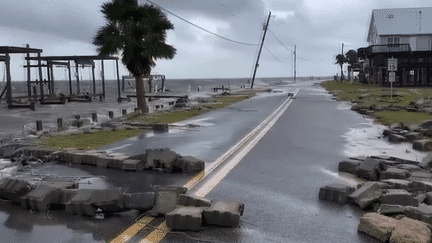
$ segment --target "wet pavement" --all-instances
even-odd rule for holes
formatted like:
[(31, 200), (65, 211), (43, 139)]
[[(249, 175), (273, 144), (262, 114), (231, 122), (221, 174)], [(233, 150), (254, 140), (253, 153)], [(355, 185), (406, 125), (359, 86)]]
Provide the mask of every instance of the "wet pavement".
[[(354, 206), (336, 204), (317, 200), (320, 187), (336, 181), (355, 182), (351, 178), (337, 172), (337, 163), (348, 156), (379, 154), (402, 155), (409, 159), (420, 159), (424, 154), (411, 150), (409, 144), (390, 145), (380, 137), (381, 128), (349, 109), (342, 103), (334, 101), (323, 89), (310, 82), (275, 87), (280, 93), (266, 93), (218, 111), (210, 112), (184, 122), (180, 122), (168, 133), (144, 132), (141, 136), (121, 141), (99, 148), (106, 151), (134, 154), (144, 153), (145, 149), (168, 147), (181, 155), (193, 155), (205, 161), (207, 166), (233, 145), (243, 136), (256, 126), (287, 98), (287, 92), (300, 88), (297, 98), (274, 126), (253, 149), (206, 198), (238, 199), (246, 205), (240, 228), (206, 228), (199, 232), (171, 232), (163, 242), (192, 242), (191, 238), (222, 242), (377, 242), (370, 237), (357, 233), (358, 218), (361, 212)], [(132, 222), (139, 214), (136, 210), (108, 217), (87, 218), (67, 215), (62, 211), (51, 210), (46, 214), (30, 212), (4, 202), (0, 202), (0, 233), (7, 242), (103, 242), (113, 238)], [(63, 166), (48, 164), (31, 171), (37, 175), (49, 174), (61, 176), (68, 175), (80, 179), (80, 188), (99, 188), (122, 187), (125, 192), (152, 191), (151, 185), (182, 185), (191, 178), (188, 174), (165, 174), (157, 171), (125, 172), (88, 166)], [(139, 237), (134, 237), (131, 242), (140, 241)]]

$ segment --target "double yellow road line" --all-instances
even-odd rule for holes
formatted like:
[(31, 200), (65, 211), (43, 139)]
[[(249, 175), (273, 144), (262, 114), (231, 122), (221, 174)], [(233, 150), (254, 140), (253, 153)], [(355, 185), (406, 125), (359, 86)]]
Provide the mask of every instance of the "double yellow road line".
[[(262, 122), (227, 151), (203, 171), (195, 176), (184, 185), (194, 196), (203, 198), (221, 182), (226, 176), (246, 155), (272, 127), (293, 101), (292, 99), (288, 98), (271, 114)], [(151, 223), (154, 218), (150, 217), (142, 217), (118, 236), (110, 242), (113, 243), (126, 243), (140, 231)], [(156, 243), (161, 241), (166, 235), (170, 229), (166, 226), (166, 222), (164, 221), (153, 229), (154, 230), (139, 242), (141, 243)], [(201, 182), (205, 183), (197, 188), (194, 188)], [(298, 87), (294, 92), (295, 96), (299, 91)], [(213, 175), (210, 179), (206, 179), (212, 175)]]

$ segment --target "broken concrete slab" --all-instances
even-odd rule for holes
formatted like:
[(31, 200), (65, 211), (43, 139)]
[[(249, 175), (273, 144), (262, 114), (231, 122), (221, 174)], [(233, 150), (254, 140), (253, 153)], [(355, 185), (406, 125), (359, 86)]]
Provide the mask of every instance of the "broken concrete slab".
[(181, 157), (177, 159), (176, 163), (181, 170), (189, 174), (194, 174), (203, 171), (205, 167), (205, 162), (193, 156), (181, 156)]
[(426, 205), (421, 205), (417, 207), (407, 206), (405, 212), (405, 216), (430, 224), (432, 224), (432, 206)]
[(70, 163), (75, 164), (83, 164), (83, 158), (85, 155), (85, 153), (75, 152), (73, 153), (72, 154), (72, 161), (69, 161)]
[(426, 197), (424, 201), (427, 205), (432, 205), (432, 192), (428, 192), (424, 194)]
[(66, 213), (76, 215), (92, 216), (96, 215), (97, 208), (92, 205), (91, 206), (92, 199), (91, 201), (93, 193), (97, 190), (89, 189), (80, 189), (76, 194), (76, 195), (72, 197), (72, 199), (65, 204)]
[(390, 185), (391, 189), (405, 189), (405, 190), (409, 188), (409, 187), (412, 182), (408, 180), (398, 179), (385, 179), (380, 181)]
[(80, 186), (79, 185), (77, 181), (69, 180), (62, 180), (58, 179), (60, 180), (47, 180), (42, 182), (42, 185), (44, 185), (57, 189), (76, 189)]
[(8, 200), (10, 200), (14, 203), (20, 204), (21, 202), (21, 197), (25, 195), (31, 191), (33, 189), (29, 182), (24, 180), (9, 178), (5, 178), (1, 180), (0, 181), (0, 198)]
[(365, 233), (373, 237), (378, 239), (383, 242), (386, 242), (391, 236), (392, 232), (396, 226), (397, 220), (393, 218), (376, 213), (367, 213), (360, 218), (360, 222), (358, 226), (358, 231)]
[(131, 159), (125, 159), (127, 160), (123, 160), (122, 165), (122, 170), (129, 171), (138, 171), (144, 169), (144, 167), (145, 163), (141, 160)]
[(431, 231), (426, 223), (405, 217), (396, 222), (396, 224), (389, 241), (391, 243), (411, 242), (422, 243), (431, 243)]
[(168, 190), (166, 191), (161, 191), (157, 192), (156, 197), (155, 205), (154, 206), (150, 213), (152, 216), (165, 215), (170, 212), (176, 209), (176, 206), (178, 194), (174, 191), (170, 191)]
[(423, 137), (422, 136), (419, 132), (411, 132), (406, 134), (405, 133), (405, 137), (409, 140), (408, 141), (412, 142), (418, 140), (419, 140)]
[(432, 140), (426, 139), (421, 139), (423, 140), (418, 140), (414, 142), (412, 146), (413, 148), (413, 149), (421, 151), (432, 151)]
[(101, 155), (96, 158), (96, 166), (102, 168), (108, 168), (109, 163), (111, 162), (112, 158), (105, 155)]
[(359, 161), (346, 160), (344, 161), (339, 162), (338, 167), (338, 171), (343, 172), (355, 174), (357, 169), (361, 162)]
[(52, 197), (52, 202), (51, 206), (59, 207), (60, 208), (64, 208), (67, 202), (68, 202), (77, 194), (79, 190), (77, 189), (63, 189), (61, 190), (55, 190)]
[(419, 166), (411, 164), (400, 164), (396, 166), (396, 168), (401, 169), (407, 170), (411, 172), (413, 172), (422, 171), (423, 169)]
[(384, 170), (384, 167), (380, 160), (367, 157), (358, 167), (356, 171), (356, 175), (361, 178), (363, 178), (374, 181), (378, 181), (381, 171)]
[(409, 177), (407, 178), (410, 180), (428, 180), (432, 181), (432, 174), (428, 172), (424, 171), (419, 171), (415, 172), (411, 172)]
[(111, 154), (108, 156), (112, 159), (108, 162), (108, 168), (116, 169), (121, 170), (123, 169), (123, 162), (128, 156), (121, 154)]
[(319, 199), (322, 200), (326, 200), (328, 201), (341, 203), (343, 204), (347, 202), (347, 199), (349, 195), (353, 192), (354, 192), (355, 188), (344, 184), (338, 183), (334, 183), (323, 187), (321, 187), (319, 193)]
[(415, 181), (414, 179), (408, 187), (408, 189), (415, 190), (422, 190), (427, 192), (432, 191), (432, 182), (431, 180), (423, 179), (416, 179)]
[(422, 160), (418, 165), (420, 167), (424, 169), (431, 169), (432, 167), (432, 153), (428, 153)]
[(409, 140), (404, 136), (396, 134), (390, 134), (386, 137), (388, 137), (388, 141), (390, 142), (397, 143), (406, 142)]
[(156, 167), (153, 168), (161, 168), (165, 171), (169, 173), (173, 171), (174, 167), (174, 163), (179, 156), (178, 154), (168, 148), (164, 149), (163, 149), (159, 155), (160, 156), (156, 159), (157, 163)]
[(418, 202), (411, 193), (403, 189), (388, 189), (385, 194), (384, 193), (381, 197), (381, 203), (384, 204), (388, 204), (406, 206), (418, 206)]
[(157, 162), (161, 153), (162, 153), (163, 149), (147, 149), (145, 155), (145, 169), (151, 169), (156, 167), (158, 162)]
[(210, 207), (212, 203), (211, 202), (210, 200), (204, 198), (200, 198), (194, 197), (184, 194), (181, 194), (178, 196), (177, 205), (185, 206), (204, 207)]
[(177, 208), (171, 212), (167, 213), (165, 217), (166, 223), (169, 228), (179, 230), (188, 230), (197, 231), (201, 229), (203, 218), (203, 208), (197, 207), (188, 207), (185, 206)]
[(203, 215), (204, 223), (211, 225), (226, 226), (233, 227), (238, 227), (240, 219), (240, 216), (242, 216), (244, 211), (244, 204), (239, 202), (231, 201), (212, 201), (212, 207), (204, 209)]
[(377, 212), (384, 215), (391, 215), (400, 214), (404, 214), (406, 207), (405, 206), (397, 205), (385, 204), (381, 204), (378, 209)]
[(366, 182), (365, 184), (348, 196), (348, 197), (351, 201), (355, 203), (363, 209), (379, 199), (381, 196), (383, 191), (379, 184), (375, 182)]
[(21, 206), (25, 209), (32, 209), (33, 211), (37, 211), (44, 212), (48, 211), (52, 202), (53, 194), (55, 189), (51, 187), (47, 186), (39, 186), (21, 198)]
[(380, 180), (391, 179), (405, 179), (409, 176), (409, 172), (406, 170), (396, 168), (392, 167), (388, 167), (386, 170), (381, 172), (380, 175)]
[(144, 210), (148, 210), (152, 209), (155, 203), (155, 193), (153, 192), (143, 192), (141, 193), (129, 193), (125, 194), (125, 208), (127, 209)]
[(120, 212), (125, 211), (125, 199), (124, 195), (121, 190), (117, 189), (107, 189), (105, 190), (95, 190), (91, 197), (91, 205), (95, 206), (95, 207), (100, 209), (105, 213), (116, 213)]

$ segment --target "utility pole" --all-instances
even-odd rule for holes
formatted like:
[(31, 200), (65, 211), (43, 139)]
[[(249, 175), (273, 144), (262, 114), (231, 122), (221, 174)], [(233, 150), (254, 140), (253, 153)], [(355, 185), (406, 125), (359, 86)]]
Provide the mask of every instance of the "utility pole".
[(294, 84), (296, 81), (296, 44), (294, 47)]
[(269, 23), (269, 22), (271, 15), (271, 11), (269, 11), (269, 14), (266, 25), (265, 26), (264, 32), (261, 44), (258, 55), (257, 60), (255, 66), (254, 72), (251, 85), (251, 89), (253, 89), (254, 82), (257, 69), (259, 65), (259, 60), (262, 49), (264, 42), (267, 30)]

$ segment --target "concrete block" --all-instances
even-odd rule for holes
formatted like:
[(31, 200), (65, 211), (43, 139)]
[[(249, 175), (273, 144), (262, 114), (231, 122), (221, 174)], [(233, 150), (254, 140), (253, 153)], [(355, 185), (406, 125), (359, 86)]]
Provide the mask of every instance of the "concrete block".
[(432, 174), (428, 172), (422, 171), (418, 171), (416, 172), (412, 172), (408, 178), (410, 180), (431, 180), (432, 182)]
[(156, 167), (157, 166), (159, 157), (163, 150), (161, 149), (147, 149), (145, 155), (145, 169), (151, 169)]
[(178, 195), (183, 194), (185, 194), (187, 192), (187, 188), (185, 187), (179, 186), (167, 185), (169, 186), (163, 185), (154, 185), (153, 187), (155, 192), (166, 191), (173, 191), (177, 193)]
[(144, 192), (142, 193), (135, 193), (125, 194), (125, 208), (127, 209), (144, 210), (148, 210), (152, 209), (155, 204), (155, 193), (153, 192)]
[(431, 231), (426, 223), (405, 217), (396, 222), (395, 228), (392, 232), (389, 242), (392, 243), (410, 242), (421, 243), (431, 243)]
[(394, 167), (390, 167), (380, 173), (380, 180), (391, 179), (406, 179), (408, 175), (409, 177), (409, 173), (407, 170), (399, 169)]
[(358, 167), (356, 171), (356, 175), (361, 178), (363, 178), (374, 181), (378, 180), (381, 172), (383, 169), (384, 171), (384, 167), (380, 161), (381, 160), (374, 159), (367, 157), (364, 162), (361, 163)]
[(71, 163), (76, 164), (83, 164), (83, 158), (85, 154), (84, 153), (80, 153), (76, 152), (72, 154), (72, 159)]
[(381, 203), (384, 204), (400, 205), (405, 206), (418, 206), (418, 202), (411, 193), (403, 189), (388, 189), (386, 193), (381, 196)]
[(385, 215), (391, 215), (400, 214), (404, 214), (406, 209), (406, 207), (405, 206), (397, 205), (385, 204), (381, 204), (376, 212)]
[(98, 158), (99, 154), (97, 153), (85, 153), (83, 156), (83, 164), (90, 165), (96, 165), (97, 156)]
[(420, 140), (422, 136), (419, 132), (412, 132), (405, 134), (405, 136), (408, 140), (408, 141), (412, 142), (418, 140)]
[(200, 198), (194, 197), (184, 194), (181, 194), (178, 196), (177, 205), (185, 206), (204, 207), (210, 207), (212, 204), (210, 200), (204, 198)]
[(171, 212), (167, 213), (165, 217), (167, 226), (172, 229), (183, 230), (188, 230), (197, 231), (201, 229), (203, 215), (203, 208), (195, 207), (179, 207)]
[(203, 216), (204, 222), (210, 225), (226, 226), (233, 227), (238, 227), (241, 215), (243, 215), (244, 209), (244, 204), (239, 202), (229, 201), (212, 201), (212, 207), (204, 209)]
[(101, 155), (96, 158), (96, 166), (102, 168), (108, 168), (108, 165), (112, 159), (112, 158), (105, 155)]
[(319, 199), (322, 200), (326, 200), (328, 201), (341, 203), (343, 204), (347, 202), (348, 195), (350, 195), (356, 189), (353, 187), (351, 187), (344, 184), (338, 183), (334, 183), (320, 188), (319, 195)]
[(170, 173), (173, 171), (174, 167), (174, 163), (179, 156), (178, 154), (171, 150), (167, 148), (161, 152), (157, 161), (158, 161), (158, 167), (162, 168), (165, 171), (169, 173)]
[(177, 160), (180, 162), (176, 162), (181, 166), (182, 171), (187, 173), (192, 174), (200, 172), (204, 170), (205, 169), (205, 165), (204, 161), (192, 156), (183, 156)]
[(432, 181), (425, 179), (415, 179), (417, 180), (413, 180), (409, 186), (408, 189), (415, 190), (422, 190), (427, 192), (432, 191)]
[(406, 171), (412, 172), (416, 172), (424, 170), (419, 166), (411, 164), (400, 164), (396, 166), (396, 168), (401, 169), (408, 170)]
[(409, 140), (404, 136), (396, 134), (390, 134), (386, 137), (388, 137), (388, 141), (391, 142), (396, 143), (405, 142)]
[(120, 191), (122, 190), (114, 189), (107, 189), (105, 190), (95, 190), (91, 196), (91, 205), (102, 210), (105, 213), (115, 213), (125, 211), (125, 199), (124, 194)]
[(432, 167), (432, 153), (428, 153), (421, 161), (418, 165), (420, 167), (424, 169), (431, 169)]
[(95, 190), (91, 189), (80, 189), (65, 205), (66, 212), (69, 214), (78, 215), (90, 216), (94, 216), (96, 213), (97, 208), (92, 205), (91, 204), (92, 200), (92, 196)]
[(361, 162), (359, 161), (340, 161), (338, 165), (338, 171), (343, 172), (355, 174), (358, 166), (359, 166)]
[(348, 197), (351, 201), (355, 203), (363, 209), (379, 199), (381, 196), (383, 191), (379, 184), (375, 182), (366, 182), (365, 184), (348, 196)]
[(425, 195), (426, 197), (424, 202), (428, 205), (432, 205), (432, 192), (429, 192), (425, 193)]
[(412, 146), (413, 148), (413, 149), (421, 151), (432, 151), (432, 140), (426, 139), (422, 139), (424, 140), (418, 140), (414, 142)]
[(430, 224), (432, 224), (432, 206), (426, 205), (421, 205), (417, 207), (407, 206), (405, 212), (405, 216), (414, 219)]
[(425, 193), (421, 193), (416, 196), (415, 197), (415, 198), (420, 206), (421, 203), (424, 203), (427, 199), (427, 195)]
[(383, 182), (387, 184), (389, 184), (391, 189), (407, 189), (411, 186), (410, 185), (412, 182), (408, 180), (396, 179), (385, 179), (380, 181)]
[(30, 192), (33, 188), (31, 187), (30, 183), (24, 180), (15, 179), (11, 178), (3, 178), (5, 179), (0, 180), (0, 198), (8, 200), (10, 200), (14, 203), (20, 204), (21, 202), (21, 197), (25, 195)]
[(45, 212), (49, 210), (52, 201), (53, 195), (55, 189), (51, 187), (47, 186), (40, 186), (35, 189), (21, 198), (21, 206), (25, 209), (31, 209), (35, 211)]
[(175, 191), (171, 191), (167, 190), (168, 191), (160, 191), (156, 193), (156, 199), (155, 204), (150, 213), (151, 213), (152, 216), (165, 215), (170, 212), (174, 210), (176, 207), (177, 199), (178, 195)]
[(386, 242), (391, 236), (392, 232), (396, 226), (397, 220), (393, 218), (378, 214), (379, 213), (367, 213), (360, 218), (360, 222), (358, 226), (358, 231), (365, 233), (373, 237), (378, 239), (383, 242)]
[(127, 160), (123, 160), (122, 165), (122, 170), (129, 171), (138, 171), (144, 169), (144, 167), (145, 163), (141, 160), (131, 159), (125, 159)]
[(76, 181), (68, 180), (47, 180), (49, 181), (44, 181), (43, 184), (44, 185), (51, 187), (55, 189), (76, 189), (80, 186), (79, 185)]

